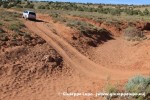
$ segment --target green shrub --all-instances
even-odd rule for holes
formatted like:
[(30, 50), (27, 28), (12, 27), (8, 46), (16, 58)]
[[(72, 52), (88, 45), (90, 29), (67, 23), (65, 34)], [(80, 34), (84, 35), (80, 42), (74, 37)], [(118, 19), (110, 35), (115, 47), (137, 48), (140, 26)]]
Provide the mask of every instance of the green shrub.
[(51, 16), (52, 17), (54, 22), (58, 22), (56, 21), (62, 22), (66, 22), (68, 20), (64, 17), (62, 17), (61, 13), (56, 11), (55, 13), (55, 11), (51, 11), (49, 14), (49, 16)]
[[(108, 94), (114, 93), (118, 93), (119, 91), (116, 85), (112, 85), (108, 83), (105, 88), (105, 93), (110, 93)], [(106, 100), (111, 100), (112, 98), (116, 98), (117, 96), (116, 95), (110, 96), (112, 95), (108, 95), (106, 98), (108, 99)]]
[(26, 8), (34, 8), (34, 4), (28, 3), (30, 4), (27, 4), (23, 7)]
[(120, 9), (110, 9), (110, 14), (115, 15), (120, 15), (121, 13)]
[[(146, 97), (149, 95), (150, 91), (150, 77), (138, 76), (134, 76), (136, 77), (131, 78), (127, 83), (125, 86), (125, 90), (128, 92), (133, 93), (144, 93), (145, 91)], [(138, 98), (142, 98), (142, 100), (147, 100), (143, 97), (139, 96), (136, 97)]]
[(21, 16), (21, 14), (14, 12), (11, 14), (11, 17), (16, 18)]
[(122, 24), (121, 21), (114, 19), (108, 19), (105, 21), (105, 25), (118, 27), (118, 29), (121, 25)]
[(82, 32), (86, 32), (86, 31), (95, 29), (95, 27), (93, 25), (83, 21), (75, 20), (68, 20), (66, 24), (68, 26), (72, 28), (75, 28), (81, 31)]
[(9, 41), (8, 36), (4, 36), (0, 38), (2, 41), (8, 41), (8, 39)]
[(1, 34), (0, 32), (0, 40), (3, 41), (8, 41), (9, 40), (7, 34), (6, 34), (2, 32)]
[(51, 12), (49, 15), (54, 18), (60, 17), (60, 14), (56, 12)]
[(34, 4), (31, 4), (27, 7), (30, 8), (34, 8)]
[(113, 85), (109, 85), (111, 84), (107, 85), (106, 90), (107, 93), (117, 93), (118, 91), (117, 87)]
[(12, 23), (8, 28), (13, 31), (18, 31), (23, 27), (25, 27), (23, 23), (19, 22), (15, 22), (17, 23)]
[(16, 5), (16, 8), (22, 8), (24, 7), (20, 5)]
[(9, 3), (8, 8), (14, 7), (16, 5), (12, 4), (10, 4)]
[(43, 5), (38, 6), (38, 9), (45, 9), (47, 8)]
[(11, 24), (9, 27), (10, 30), (14, 31), (18, 31), (19, 29), (19, 27), (15, 24)]
[(5, 2), (2, 6), (4, 7), (2, 8), (8, 8), (8, 4), (6, 3)]
[(2, 24), (4, 23), (0, 22), (0, 26), (4, 25)]
[(0, 28), (0, 33), (3, 33), (5, 31), (1, 29)]
[(130, 40), (135, 41), (137, 41), (142, 40), (146, 38), (143, 33), (143, 32), (139, 30), (134, 27), (129, 27), (125, 29), (123, 33), (124, 38), (130, 41)]
[(149, 15), (150, 13), (148, 9), (145, 9), (143, 12), (144, 15)]

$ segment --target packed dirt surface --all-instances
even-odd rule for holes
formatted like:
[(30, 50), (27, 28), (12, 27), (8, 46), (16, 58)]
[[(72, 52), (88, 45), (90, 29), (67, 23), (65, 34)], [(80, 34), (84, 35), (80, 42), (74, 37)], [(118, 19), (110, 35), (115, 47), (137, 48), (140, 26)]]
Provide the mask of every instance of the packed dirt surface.
[(96, 48), (91, 48), (91, 50), (89, 50), (89, 52), (91, 59), (95, 61), (97, 63), (102, 65), (103, 66), (110, 68), (125, 70), (143, 70), (150, 70), (150, 65), (149, 61), (150, 61), (149, 55), (150, 53), (149, 51), (150, 47), (149, 45), (150, 41), (148, 40), (135, 42), (131, 41), (127, 41), (123, 39), (119, 38), (115, 38), (114, 40), (111, 40), (100, 46)]
[(106, 22), (96, 22), (92, 20), (91, 19), (74, 16), (66, 16), (69, 18), (84, 21), (93, 25), (97, 27), (104, 28), (109, 31), (113, 35), (112, 39), (110, 39), (106, 42), (102, 44), (95, 48), (88, 48), (87, 53), (90, 59), (97, 63), (102, 65), (103, 66), (111, 68), (115, 68), (123, 70), (130, 70), (141, 69), (139, 70), (145, 69), (149, 70), (149, 64), (150, 66), (149, 59), (150, 61), (149, 54), (149, 50), (150, 46), (149, 45), (150, 41), (149, 40), (141, 41), (130, 41), (124, 40), (122, 35), (123, 31), (128, 25), (129, 24), (132, 26), (133, 26), (140, 30), (144, 30), (144, 34), (149, 38), (150, 37), (150, 33), (149, 31), (150, 27), (148, 25), (150, 24), (147, 22), (143, 22), (143, 21), (128, 23), (126, 22), (122, 22), (122, 24), (118, 27), (114, 25), (116, 24), (107, 25)]
[[(107, 79), (105, 78), (110, 75), (114, 80), (117, 79), (127, 79), (127, 78), (132, 76), (136, 74), (143, 73), (147, 74), (150, 72), (145, 70), (142, 72), (141, 70), (133, 71), (129, 71), (122, 73), (122, 71), (115, 69), (108, 69), (100, 65), (98, 65), (93, 62), (79, 52), (63, 39), (59, 36), (55, 34), (51, 31), (50, 27), (47, 27), (48, 21), (47, 19), (39, 19), (45, 22), (26, 22), (26, 26), (31, 30), (40, 36), (44, 39), (60, 54), (65, 60), (71, 64), (71, 66), (77, 69), (84, 75), (90, 77), (103, 79)], [(63, 29), (61, 32), (56, 30), (56, 33), (61, 34), (66, 34), (63, 31)], [(51, 23), (49, 24), (54, 26), (55, 24), (51, 22)], [(101, 73), (99, 72), (100, 70), (101, 72)], [(96, 75), (100, 74), (99, 75), (99, 76)], [(61, 30), (60, 28), (59, 30)], [(47, 17), (48, 19), (48, 16)]]
[[(49, 15), (45, 14), (37, 14), (37, 21), (23, 20), (24, 23), (29, 30), (33, 33), (44, 39), (48, 43), (37, 43), (34, 45), (21, 45), (10, 48), (4, 49), (0, 54), (0, 63), (1, 61), (0, 70), (0, 100), (63, 100), (98, 100), (103, 98), (92, 96), (81, 96), (77, 97), (69, 96), (63, 96), (62, 93), (65, 92), (89, 92), (93, 93), (100, 92), (105, 92), (105, 86), (109, 83), (114, 84), (118, 83), (118, 87), (122, 88), (125, 82), (130, 78), (136, 75), (142, 74), (143, 75), (149, 75), (150, 73), (149, 61), (150, 61), (149, 53), (150, 45), (149, 47), (150, 40), (146, 40), (137, 42), (130, 42), (125, 40), (120, 37), (113, 37), (113, 39), (107, 41), (102, 44), (98, 45), (98, 47), (94, 47), (82, 48), (79, 43), (79, 39), (76, 44), (72, 42), (76, 41), (71, 37), (81, 34), (76, 30), (74, 30), (58, 22), (54, 23), (52, 19)], [(84, 37), (80, 38), (84, 40)]]

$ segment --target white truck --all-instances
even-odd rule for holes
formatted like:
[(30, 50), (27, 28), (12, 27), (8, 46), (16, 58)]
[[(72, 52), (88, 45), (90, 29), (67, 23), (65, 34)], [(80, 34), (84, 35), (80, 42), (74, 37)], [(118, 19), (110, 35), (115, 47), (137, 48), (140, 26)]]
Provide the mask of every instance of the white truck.
[(33, 11), (32, 11), (27, 10), (23, 12), (23, 16), (22, 17), (26, 19), (29, 19), (36, 20), (36, 13)]

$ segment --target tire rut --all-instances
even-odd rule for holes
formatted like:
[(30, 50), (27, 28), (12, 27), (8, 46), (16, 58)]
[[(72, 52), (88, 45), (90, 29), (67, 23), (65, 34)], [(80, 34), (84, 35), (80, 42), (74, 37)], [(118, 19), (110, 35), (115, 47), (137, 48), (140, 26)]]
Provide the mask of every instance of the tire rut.
[(60, 37), (54, 34), (45, 24), (46, 23), (36, 22), (31, 22), (27, 21), (26, 24), (27, 27), (35, 33), (47, 41), (62, 57), (74, 68), (78, 70), (78, 72), (83, 74), (89, 77), (101, 79), (106, 79), (107, 77), (111, 77), (111, 79), (116, 80), (122, 80), (127, 79), (135, 75), (144, 74), (144, 75), (149, 74), (149, 71), (123, 71), (115, 69), (108, 69), (96, 64), (86, 57), (79, 52), (68, 43)]

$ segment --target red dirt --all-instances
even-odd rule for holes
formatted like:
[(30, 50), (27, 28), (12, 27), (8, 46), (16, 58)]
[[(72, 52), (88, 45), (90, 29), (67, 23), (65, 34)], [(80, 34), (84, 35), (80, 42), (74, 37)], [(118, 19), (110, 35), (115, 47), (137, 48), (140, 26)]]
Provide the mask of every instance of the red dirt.
[[(99, 73), (99, 70), (101, 70), (102, 77), (101, 75), (100, 78), (105, 79), (108, 74), (105, 74), (107, 73), (105, 72), (110, 73), (111, 77), (115, 80), (116, 79), (124, 79), (119, 77), (118, 76), (116, 72), (111, 69), (112, 70), (107, 69), (103, 67), (100, 67), (100, 65), (97, 65), (91, 61), (86, 57), (84, 56), (80, 53), (74, 48), (63, 39), (59, 37), (59, 36), (55, 34), (49, 29), (45, 23), (41, 22), (28, 22), (30, 21), (26, 22), (27, 27), (34, 32), (43, 38), (49, 43), (50, 43), (53, 48), (61, 55), (62, 55), (63, 58), (67, 60), (67, 62), (71, 63), (71, 65), (75, 67), (81, 71), (82, 73), (82, 71), (86, 73), (87, 72), (89, 76), (95, 76), (97, 77), (96, 72)], [(133, 75), (136, 75), (134, 74), (139, 72), (137, 71), (133, 72), (128, 72), (124, 74), (123, 75), (121, 71), (116, 71), (121, 74), (122, 74), (125, 79)], [(42, 19), (43, 21), (48, 22), (48, 20), (44, 19)], [(93, 66), (94, 68), (94, 69), (90, 67), (88, 66)], [(62, 33), (63, 35), (63, 31), (62, 30), (60, 34)], [(62, 29), (58, 27), (57, 27), (57, 29)], [(59, 33), (58, 30), (57, 33)], [(146, 71), (147, 70), (143, 71), (146, 72)], [(114, 74), (113, 74), (114, 72), (116, 73)], [(138, 71), (140, 72), (142, 71)], [(81, 66), (83, 67), (80, 67)], [(91, 75), (90, 74), (91, 72)]]
[(121, 21), (120, 25), (118, 25), (116, 26), (115, 24), (111, 23), (108, 24), (106, 21), (101, 22), (97, 22), (93, 20), (88, 18), (84, 18), (76, 16), (66, 16), (67, 18), (79, 20), (84, 21), (97, 27), (103, 28), (109, 31), (110, 31), (111, 34), (115, 36), (119, 36), (122, 35), (123, 30), (129, 26), (129, 25), (135, 27), (140, 30), (148, 30), (149, 31), (150, 30), (149, 23), (150, 22), (139, 21), (131, 22)]
[[(93, 99), (97, 100), (101, 98), (89, 97), (68, 97), (60, 95), (58, 93), (67, 92), (91, 92), (95, 93), (96, 92), (103, 91), (105, 85), (109, 82), (113, 84), (118, 83), (122, 87), (127, 80), (131, 77), (139, 74), (146, 75), (150, 74), (149, 68), (150, 70), (149, 63), (150, 59), (148, 55), (149, 55), (149, 40), (146, 40), (140, 43), (132, 43), (123, 40), (119, 38), (115, 38), (114, 40), (110, 40), (106, 42), (102, 45), (100, 45), (96, 48), (91, 48), (86, 51), (89, 55), (90, 59), (74, 48), (69, 42), (73, 42), (72, 37), (74, 34), (78, 34), (76, 30), (73, 30), (59, 23), (54, 23), (49, 15), (37, 14), (40, 21), (32, 22), (34, 21), (23, 21), (28, 29), (42, 38), (53, 48), (58, 52), (54, 54), (49, 54), (51, 56), (58, 56), (60, 55), (63, 59), (63, 69), (59, 72), (60, 67), (55, 70), (56, 74), (48, 74), (51, 73), (52, 66), (48, 67), (48, 73), (47, 71), (47, 67), (43, 67), (39, 66), (45, 62), (41, 62), (43, 55), (47, 55), (50, 49), (47, 44), (42, 45), (38, 45), (34, 47), (28, 48), (27, 53), (20, 54), (18, 59), (12, 64), (12, 68), (15, 68), (16, 61), (22, 62), (23, 66), (29, 67), (26, 69), (31, 69), (36, 74), (29, 74), (30, 77), (26, 77), (29, 72), (25, 70), (25, 79), (28, 78), (29, 83), (23, 82), (27, 80), (20, 81), (24, 76), (17, 76), (22, 74), (23, 70), (18, 67), (16, 74), (12, 74), (15, 76), (10, 76), (6, 74), (1, 75), (6, 75), (0, 79), (1, 87), (7, 83), (9, 87), (5, 86), (0, 91), (1, 94), (0, 99), (5, 100), (11, 99), (12, 100), (55, 100), (60, 100), (64, 99), (69, 100), (89, 100)], [(18, 52), (19, 52), (25, 49), (24, 47), (15, 47), (13, 50), (14, 54), (12, 53), (11, 55), (17, 56)], [(11, 62), (14, 57), (12, 56), (11, 60), (5, 59), (1, 59), (5, 64), (5, 60)], [(5, 54), (1, 53), (1, 58), (4, 58)], [(13, 51), (8, 49), (5, 53)], [(31, 66), (37, 65), (37, 69)], [(35, 75), (33, 79), (30, 75)], [(5, 67), (8, 68), (6, 63)], [(15, 77), (14, 80), (10, 79)], [(17, 82), (15, 79), (19, 79)], [(47, 64), (52, 64), (51, 62)], [(6, 68), (4, 67), (0, 67), (1, 68)], [(5, 79), (5, 77), (9, 77)]]
[(103, 28), (108, 30), (108, 32), (109, 30), (111, 34), (115, 36), (119, 36), (121, 34), (120, 31), (122, 31), (118, 28), (114, 26), (113, 27), (113, 23), (112, 25), (107, 25), (103, 22), (97, 22), (93, 20), (86, 18), (79, 17), (75, 16), (67, 16), (67, 18), (69, 18), (79, 20), (84, 21), (97, 27)]
[(149, 51), (150, 47), (149, 45), (150, 41), (148, 40), (136, 42), (130, 42), (120, 38), (115, 38), (114, 40), (110, 40), (104, 44), (96, 48), (92, 48), (89, 50), (90, 58), (97, 63), (102, 65), (103, 66), (110, 68), (125, 70), (138, 70), (136, 69), (143, 70), (150, 70), (150, 65), (149, 61), (150, 61), (149, 55), (150, 53)]

